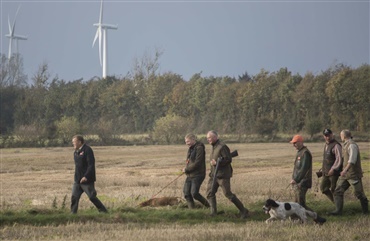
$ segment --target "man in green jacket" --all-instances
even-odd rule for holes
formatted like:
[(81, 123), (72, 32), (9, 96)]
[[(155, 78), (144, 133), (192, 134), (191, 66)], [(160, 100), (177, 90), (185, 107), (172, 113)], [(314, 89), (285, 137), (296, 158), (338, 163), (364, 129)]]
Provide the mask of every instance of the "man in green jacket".
[[(247, 218), (248, 210), (244, 206), (240, 200), (231, 192), (230, 179), (232, 176), (233, 170), (231, 165), (232, 159), (230, 152), (230, 150), (227, 145), (219, 140), (218, 135), (216, 131), (211, 130), (207, 134), (207, 140), (212, 146), (212, 151), (210, 157), (211, 170), (209, 175), (209, 179), (207, 187), (207, 198), (211, 207), (211, 215), (217, 215), (216, 193), (219, 186), (222, 189), (224, 196), (230, 200), (240, 211), (240, 217), (244, 219)], [(214, 181), (214, 177), (217, 161), (219, 162), (215, 183)]]
[(295, 191), (295, 202), (298, 202), (300, 205), (309, 210), (312, 211), (311, 209), (307, 207), (306, 202), (306, 194), (308, 189), (312, 187), (312, 157), (311, 153), (305, 145), (304, 147), (303, 138), (301, 135), (295, 135), (290, 142), (297, 149), (297, 153), (295, 159), (291, 183)]
[(342, 154), (344, 159), (343, 164), (345, 166), (340, 174), (334, 194), (334, 199), (336, 210), (328, 214), (333, 215), (341, 215), (343, 208), (343, 200), (344, 193), (351, 185), (354, 189), (354, 194), (360, 201), (363, 213), (368, 215), (368, 200), (364, 192), (362, 183), (363, 171), (362, 172), (360, 153), (358, 145), (352, 140), (352, 136), (350, 130), (342, 130), (340, 134), (341, 138), (343, 142)]
[(199, 192), (201, 185), (205, 178), (206, 173), (205, 154), (205, 146), (203, 143), (196, 140), (196, 136), (193, 134), (187, 134), (185, 137), (185, 143), (189, 148), (187, 154), (186, 163), (186, 167), (182, 170), (187, 176), (185, 181), (183, 190), (185, 199), (186, 199), (189, 208), (192, 209), (195, 207), (194, 199), (197, 200), (205, 206), (209, 208), (209, 203)]

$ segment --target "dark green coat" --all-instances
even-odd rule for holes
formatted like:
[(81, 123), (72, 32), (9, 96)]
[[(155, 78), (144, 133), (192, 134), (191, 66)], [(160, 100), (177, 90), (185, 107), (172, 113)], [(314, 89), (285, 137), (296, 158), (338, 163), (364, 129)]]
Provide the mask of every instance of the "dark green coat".
[(310, 152), (307, 148), (307, 147), (303, 146), (297, 153), (295, 159), (293, 173), (292, 177), (298, 185), (298, 186), (302, 187), (311, 188), (312, 186), (312, 156)]
[[(212, 146), (212, 151), (210, 155), (210, 160), (212, 160), (213, 159), (217, 161), (218, 157), (222, 157), (222, 161), (220, 162), (218, 171), (217, 172), (217, 178), (222, 178), (220, 179), (227, 178), (231, 178), (233, 173), (233, 170), (231, 165), (232, 159), (230, 152), (230, 150), (227, 145), (219, 140), (217, 140)], [(211, 165), (211, 171), (209, 175), (212, 179), (213, 178), (215, 169), (215, 166)]]
[(185, 169), (185, 172), (188, 177), (205, 176), (206, 174), (205, 153), (205, 146), (202, 142), (197, 141), (193, 146), (189, 147), (187, 155), (187, 165)]

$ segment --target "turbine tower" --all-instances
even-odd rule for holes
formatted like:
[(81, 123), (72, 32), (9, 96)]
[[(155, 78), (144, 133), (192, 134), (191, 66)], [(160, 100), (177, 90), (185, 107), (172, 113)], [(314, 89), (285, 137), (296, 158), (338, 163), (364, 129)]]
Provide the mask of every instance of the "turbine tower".
[(92, 25), (98, 28), (97, 29), (95, 37), (92, 46), (94, 46), (97, 39), (99, 39), (99, 54), (100, 64), (102, 67), (102, 78), (106, 78), (107, 77), (108, 67), (108, 63), (107, 55), (108, 57), (107, 50), (108, 46), (107, 39), (107, 30), (110, 29), (114, 29), (114, 30), (118, 29), (118, 25), (106, 24), (103, 23), (103, 0), (101, 2), (101, 3), (99, 22)]
[(9, 34), (5, 35), (5, 36), (9, 38), (9, 46), (8, 55), (8, 59), (10, 59), (12, 54), (12, 47), (13, 41), (15, 41), (16, 53), (17, 55), (18, 53), (18, 40), (26, 40), (28, 39), (27, 36), (20, 35), (16, 35), (15, 32), (16, 20), (20, 6), (19, 6), (16, 12), (14, 20), (12, 25), (11, 26), (9, 15), (8, 16), (8, 22), (9, 30)]

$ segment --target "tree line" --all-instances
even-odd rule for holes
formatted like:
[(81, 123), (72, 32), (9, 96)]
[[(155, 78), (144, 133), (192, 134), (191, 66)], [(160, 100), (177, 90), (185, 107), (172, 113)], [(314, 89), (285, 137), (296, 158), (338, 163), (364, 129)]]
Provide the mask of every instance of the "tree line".
[(69, 144), (71, 136), (75, 133), (98, 136), (101, 143), (114, 143), (122, 134), (149, 133), (148, 139), (152, 143), (168, 144), (182, 142), (186, 132), (205, 133), (212, 128), (223, 134), (238, 135), (241, 142), (248, 135), (256, 135), (267, 136), (272, 139), (279, 133), (292, 133), (305, 132), (312, 136), (327, 127), (338, 131), (347, 128), (353, 131), (366, 132), (370, 131), (369, 116), (370, 65), (365, 64), (357, 68), (352, 68), (343, 64), (337, 64), (318, 74), (308, 72), (304, 76), (293, 74), (285, 67), (273, 73), (263, 69), (258, 74), (251, 76), (246, 72), (238, 77), (220, 76), (202, 76), (202, 73), (196, 73), (187, 81), (180, 75), (171, 72), (157, 73), (158, 63), (158, 58), (137, 65), (133, 72), (124, 77), (109, 76), (105, 79), (95, 77), (87, 81), (80, 80), (66, 81), (56, 77), (50, 78), (47, 64), (43, 64), (32, 78), (33, 84), (16, 84), (20, 81), (5, 81), (7, 73), (1, 72), (0, 80), (1, 108), (1, 126), (2, 146), (17, 139), (37, 146), (60, 145)]

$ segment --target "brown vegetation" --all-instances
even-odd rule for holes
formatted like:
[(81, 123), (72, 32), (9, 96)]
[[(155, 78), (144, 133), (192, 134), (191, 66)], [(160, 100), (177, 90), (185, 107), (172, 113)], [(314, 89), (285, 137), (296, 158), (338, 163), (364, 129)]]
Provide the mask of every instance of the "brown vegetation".
[[(336, 239), (362, 240), (367, 235), (363, 227), (368, 227), (370, 223), (369, 217), (363, 217), (351, 222), (334, 223), (329, 220), (322, 228), (312, 225), (303, 227), (288, 223), (277, 223), (270, 226), (260, 221), (254, 221), (252, 213), (246, 224), (230, 223), (201, 223), (194, 225), (183, 225), (176, 222), (172, 224), (102, 223), (97, 222), (75, 223), (58, 226), (40, 227), (25, 225), (1, 226), (0, 236), (3, 240), (18, 239), (38, 239), (61, 240), (65, 239), (124, 240), (264, 240), (314, 240), (330, 239), (330, 230), (341, 230), (341, 234), (335, 234)], [(122, 206), (135, 208), (141, 203), (150, 198), (178, 176), (182, 167), (184, 166), (187, 147), (183, 145), (171, 146), (127, 146), (93, 147), (96, 159), (97, 175), (96, 188), (100, 199), (110, 209)], [(14, 149), (1, 149), (1, 183), (0, 204), (1, 210), (18, 210), (30, 208), (50, 208), (54, 205), (60, 208), (63, 199), (67, 195), (66, 208), (69, 208), (74, 168), (72, 148), (18, 148)], [(294, 197), (289, 185), (294, 157), (296, 150), (288, 143), (229, 144), (231, 150), (237, 149), (240, 155), (233, 160), (234, 175), (232, 179), (232, 190), (247, 207), (264, 201), (269, 197), (283, 201), (290, 201)], [(369, 143), (359, 143), (363, 157), (363, 167), (365, 174), (363, 181), (366, 194), (370, 197), (370, 180)], [(163, 190), (158, 197), (183, 197), (182, 190), (185, 175)], [(318, 190), (318, 179), (314, 175), (314, 187), (307, 193), (308, 204), (321, 202), (332, 208), (331, 204)], [(314, 157), (314, 171), (320, 169), (321, 163), (323, 143), (307, 143)], [(233, 205), (219, 191), (217, 198), (220, 208)], [(86, 195), (82, 195), (80, 206), (81, 211), (93, 207)], [(345, 196), (345, 201), (357, 201), (349, 189)], [(201, 188), (201, 193), (205, 194), (205, 188), (208, 176)], [(210, 148), (208, 144), (205, 149), (209, 154)], [(136, 236), (139, 231), (141, 236)]]

